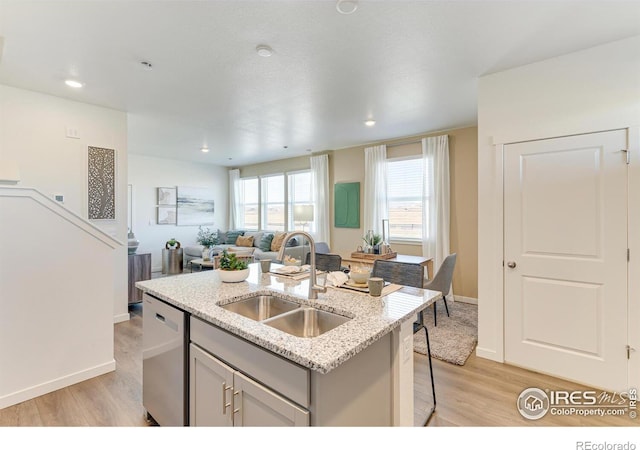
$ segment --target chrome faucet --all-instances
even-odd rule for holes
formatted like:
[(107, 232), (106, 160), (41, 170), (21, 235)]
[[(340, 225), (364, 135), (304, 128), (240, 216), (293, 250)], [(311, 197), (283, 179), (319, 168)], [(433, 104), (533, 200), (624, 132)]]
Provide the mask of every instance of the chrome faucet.
[(317, 285), (316, 264), (315, 241), (309, 233), (302, 231), (293, 231), (285, 236), (283, 243), (279, 251), (278, 260), (283, 261), (286, 245), (290, 239), (297, 235), (302, 236), (308, 240), (310, 245), (310, 269), (309, 290), (308, 299), (318, 299), (318, 292), (326, 292), (327, 288), (324, 286)]

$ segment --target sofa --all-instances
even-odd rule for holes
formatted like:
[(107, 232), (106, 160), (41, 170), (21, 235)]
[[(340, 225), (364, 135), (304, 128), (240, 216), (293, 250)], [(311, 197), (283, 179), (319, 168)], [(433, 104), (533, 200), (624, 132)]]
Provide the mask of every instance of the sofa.
[[(268, 236), (274, 237), (279, 236), (283, 238), (286, 233), (271, 231), (249, 231), (239, 230), (225, 231), (218, 230), (217, 233), (219, 243), (212, 248), (212, 255), (220, 254), (225, 250), (239, 254), (249, 254), (253, 255), (255, 260), (266, 259), (278, 260), (278, 251), (273, 249), (271, 245), (273, 241), (269, 240)], [(300, 237), (296, 236), (286, 244), (285, 254), (304, 262), (309, 251), (309, 245), (305, 241), (304, 245), (300, 245), (301, 241)], [(198, 244), (194, 244), (183, 247), (184, 251), (184, 261), (185, 267), (194, 259), (202, 258), (202, 253), (204, 246)], [(316, 243), (318, 253), (328, 253), (329, 251), (326, 243)], [(252, 242), (248, 245), (248, 240)]]

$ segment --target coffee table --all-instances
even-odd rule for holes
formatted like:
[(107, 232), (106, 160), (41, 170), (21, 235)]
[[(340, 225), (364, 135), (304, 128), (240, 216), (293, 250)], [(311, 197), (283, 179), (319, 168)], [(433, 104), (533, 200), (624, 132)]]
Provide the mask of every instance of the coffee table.
[(201, 258), (197, 259), (194, 259), (190, 261), (191, 267), (191, 272), (193, 272), (193, 268), (195, 264), (196, 265), (198, 266), (200, 271), (207, 269), (214, 269), (215, 265), (215, 263), (214, 259), (209, 260), (205, 261)]

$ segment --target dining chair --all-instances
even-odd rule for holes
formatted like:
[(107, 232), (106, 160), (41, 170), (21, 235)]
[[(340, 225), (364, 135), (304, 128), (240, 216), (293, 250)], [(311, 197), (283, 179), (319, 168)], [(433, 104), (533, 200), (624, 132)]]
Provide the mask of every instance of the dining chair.
[[(316, 268), (318, 270), (329, 272), (336, 271), (341, 271), (341, 266), (342, 260), (341, 256), (336, 254), (332, 254), (320, 253), (316, 252), (315, 256)], [(305, 264), (310, 264), (310, 260), (311, 254), (307, 253), (306, 257)]]
[[(457, 255), (458, 254), (454, 253), (447, 256), (441, 265), (433, 279), (428, 281), (424, 284), (424, 288), (427, 289), (442, 292), (441, 297), (444, 302), (447, 315), (449, 317), (449, 313), (446, 296), (448, 295), (451, 286), (453, 273), (455, 266)], [(433, 302), (434, 326), (437, 326), (436, 302), (438, 299)]]
[(375, 260), (371, 276), (383, 278), (386, 281), (396, 284), (407, 286), (422, 288), (424, 281), (424, 270), (423, 266), (416, 264), (400, 262), (379, 259)]
[[(385, 260), (375, 260), (371, 276), (374, 277), (379, 277), (391, 283), (420, 288), (424, 287), (424, 270), (423, 265)], [(415, 334), (424, 328), (426, 338), (427, 350), (427, 354), (429, 362), (430, 377), (432, 390), (433, 404), (425, 422), (428, 422), (436, 408), (436, 398), (432, 362), (430, 343), (428, 330), (424, 323), (423, 310), (418, 312), (417, 320), (413, 324), (413, 333)]]

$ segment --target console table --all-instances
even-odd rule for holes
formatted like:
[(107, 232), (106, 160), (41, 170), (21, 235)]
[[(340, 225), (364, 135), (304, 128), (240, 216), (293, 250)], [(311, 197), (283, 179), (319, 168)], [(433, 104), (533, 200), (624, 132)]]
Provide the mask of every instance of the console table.
[[(433, 259), (420, 256), (398, 254), (395, 258), (387, 259), (387, 261), (404, 262), (402, 263), (417, 264), (423, 266), (427, 271), (427, 280), (433, 280)], [(376, 260), (353, 257), (350, 253), (349, 255), (341, 255), (343, 264), (351, 268), (353, 266), (364, 266), (372, 268), (375, 261)]]
[(128, 254), (128, 304), (137, 303), (142, 301), (142, 291), (135, 287), (135, 283), (138, 281), (151, 280), (151, 253), (145, 253), (143, 254)]

